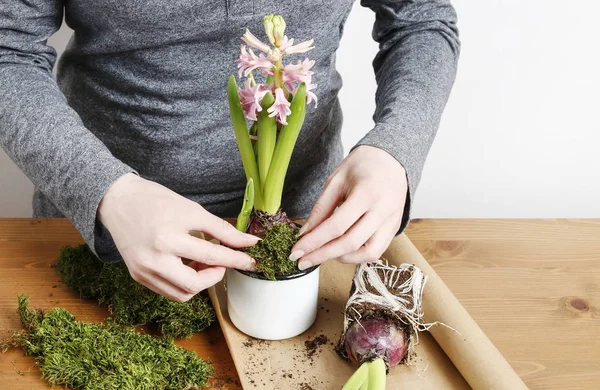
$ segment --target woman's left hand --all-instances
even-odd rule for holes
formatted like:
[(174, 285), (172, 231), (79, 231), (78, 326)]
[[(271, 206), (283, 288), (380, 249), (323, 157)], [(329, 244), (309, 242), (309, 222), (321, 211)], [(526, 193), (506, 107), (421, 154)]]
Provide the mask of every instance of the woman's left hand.
[(291, 261), (299, 259), (299, 266), (302, 270), (321, 263), (329, 259), (335, 259), (344, 263), (353, 263), (370, 262), (378, 260), (400, 228), (407, 194), (407, 179), (405, 170), (397, 160), (385, 151), (371, 146), (360, 146), (351, 152), (329, 178), (321, 195), (314, 206), (308, 219), (302, 228), (300, 239), (293, 248), (290, 257)]

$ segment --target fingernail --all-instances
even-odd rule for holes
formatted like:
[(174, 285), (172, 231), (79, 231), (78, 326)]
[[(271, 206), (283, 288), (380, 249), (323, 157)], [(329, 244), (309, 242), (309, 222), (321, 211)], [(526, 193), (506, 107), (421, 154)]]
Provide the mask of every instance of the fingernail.
[(243, 233), (244, 236), (250, 239), (254, 239), (257, 240), (262, 241), (262, 238), (258, 237), (257, 236), (246, 233)]
[(299, 236), (302, 236), (307, 230), (310, 225), (311, 224), (307, 222), (307, 223), (304, 224), (299, 231)]
[(300, 250), (295, 250), (297, 251), (294, 251), (290, 254), (289, 259), (291, 261), (296, 261), (300, 258), (305, 255), (304, 251)]
[(246, 266), (245, 270), (248, 271), (256, 271), (256, 263), (255, 259), (251, 258), (250, 261), (250, 263)]
[(307, 269), (311, 267), (312, 267), (312, 263), (311, 263), (307, 261), (303, 261), (303, 262), (298, 263), (298, 268), (302, 271)]

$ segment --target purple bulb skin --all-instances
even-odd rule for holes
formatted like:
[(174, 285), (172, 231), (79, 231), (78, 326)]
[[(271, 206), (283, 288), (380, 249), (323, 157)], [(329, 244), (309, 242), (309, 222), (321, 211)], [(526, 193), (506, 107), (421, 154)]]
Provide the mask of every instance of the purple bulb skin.
[(389, 368), (396, 366), (402, 361), (406, 353), (408, 345), (405, 333), (392, 322), (385, 319), (368, 319), (362, 321), (353, 323), (348, 329), (345, 338), (345, 347), (348, 358), (357, 366), (365, 362), (374, 360), (379, 357), (383, 358)]

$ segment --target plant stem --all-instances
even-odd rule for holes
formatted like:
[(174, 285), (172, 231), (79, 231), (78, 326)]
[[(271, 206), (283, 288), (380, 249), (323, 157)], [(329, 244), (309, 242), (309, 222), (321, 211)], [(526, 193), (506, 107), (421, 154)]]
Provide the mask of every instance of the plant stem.
[(302, 127), (306, 112), (306, 86), (303, 82), (298, 88), (290, 107), (292, 113), (287, 117), (288, 124), (281, 129), (269, 169), (263, 192), (264, 196), (264, 208), (258, 208), (269, 213), (274, 214), (280, 209), (285, 178), (297, 138)]
[(378, 358), (370, 362), (366, 363), (368, 367), (369, 371), (368, 378), (368, 390), (385, 390), (386, 382), (386, 365), (382, 358)]
[[(253, 147), (254, 157), (257, 162), (258, 160), (258, 143), (256, 139), (257, 137), (257, 131), (258, 125), (257, 121), (254, 121), (250, 127), (249, 132), (250, 137), (252, 146)], [(261, 183), (261, 187), (262, 189), (262, 185)]]
[(249, 178), (246, 186), (243, 203), (241, 211), (238, 216), (236, 223), (236, 228), (242, 232), (246, 232), (248, 221), (253, 209), (254, 199), (254, 183), (252, 178)]
[(267, 176), (272, 159), (276, 144), (277, 132), (277, 125), (275, 117), (269, 117), (267, 110), (274, 102), (274, 98), (271, 92), (268, 92), (263, 98), (261, 105), (263, 110), (258, 115), (258, 130), (257, 134), (258, 156), (258, 168), (261, 182), (261, 186), (263, 189), (267, 179)]
[(369, 367), (366, 365), (369, 363), (363, 363), (354, 373), (343, 386), (341, 390), (368, 390), (369, 372)]
[(284, 87), (283, 80), (283, 65), (281, 60), (280, 60), (276, 62), (274, 69), (274, 84), (275, 88), (282, 88)]
[(237, 142), (247, 179), (252, 178), (254, 182), (255, 202), (255, 207), (262, 210), (263, 200), (262, 191), (260, 183), (260, 178), (252, 144), (249, 135), (245, 117), (240, 102), (235, 78), (232, 74), (229, 79), (228, 86), (228, 100), (230, 108), (230, 113)]

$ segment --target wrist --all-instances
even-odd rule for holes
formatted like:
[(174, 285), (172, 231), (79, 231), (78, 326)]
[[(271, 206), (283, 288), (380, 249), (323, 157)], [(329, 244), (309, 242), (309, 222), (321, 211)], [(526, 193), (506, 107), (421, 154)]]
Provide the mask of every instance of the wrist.
[(125, 196), (131, 192), (131, 186), (137, 181), (142, 179), (133, 173), (126, 173), (113, 182), (102, 198), (98, 206), (97, 217), (100, 222), (110, 231), (110, 222), (118, 204), (121, 203)]
[(390, 153), (384, 149), (375, 146), (367, 145), (360, 145), (352, 150), (350, 154), (355, 153), (359, 155), (363, 154), (366, 156), (370, 156), (377, 155), (380, 162), (388, 164), (395, 169), (398, 168), (398, 174), (408, 183), (408, 174), (406, 170), (400, 161), (394, 156)]

